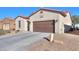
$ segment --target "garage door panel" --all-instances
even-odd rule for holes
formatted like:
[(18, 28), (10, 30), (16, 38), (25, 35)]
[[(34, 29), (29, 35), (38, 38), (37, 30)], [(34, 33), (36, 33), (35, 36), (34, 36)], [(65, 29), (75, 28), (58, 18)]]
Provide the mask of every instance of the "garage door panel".
[(52, 20), (50, 21), (37, 21), (33, 22), (33, 31), (36, 32), (55, 32), (54, 29), (55, 29), (54, 26), (55, 28), (54, 21)]

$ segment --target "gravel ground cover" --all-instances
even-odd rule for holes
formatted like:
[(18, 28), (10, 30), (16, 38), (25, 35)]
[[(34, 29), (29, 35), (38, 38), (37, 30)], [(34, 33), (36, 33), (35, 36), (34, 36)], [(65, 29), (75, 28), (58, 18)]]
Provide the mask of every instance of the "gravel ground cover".
[(79, 51), (79, 36), (78, 35), (66, 34), (55, 34), (54, 37), (54, 42), (50, 43), (48, 40), (44, 39), (41, 40), (37, 42), (32, 44), (29, 46), (28, 47), (28, 51)]

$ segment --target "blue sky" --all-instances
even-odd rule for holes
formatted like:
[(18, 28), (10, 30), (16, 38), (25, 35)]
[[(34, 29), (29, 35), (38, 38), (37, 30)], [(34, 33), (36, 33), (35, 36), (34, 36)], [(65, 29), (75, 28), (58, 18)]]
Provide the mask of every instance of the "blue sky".
[[(33, 12), (39, 9), (39, 7), (0, 7), (0, 19), (6, 17), (10, 17), (14, 18), (19, 15), (28, 16)], [(46, 7), (44, 8), (54, 9), (62, 11), (68, 11), (72, 14), (70, 15), (79, 15), (79, 7)]]

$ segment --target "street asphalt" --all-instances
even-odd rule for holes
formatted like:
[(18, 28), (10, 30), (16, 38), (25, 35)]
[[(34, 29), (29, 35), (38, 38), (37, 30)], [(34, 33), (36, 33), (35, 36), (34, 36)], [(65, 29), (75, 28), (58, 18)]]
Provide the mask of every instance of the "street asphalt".
[(50, 34), (49, 33), (45, 33), (37, 32), (19, 32), (19, 33), (12, 35), (8, 35), (0, 36), (0, 51), (24, 51), (28, 50), (24, 48), (31, 44), (42, 39), (44, 38), (42, 37), (46, 37)]

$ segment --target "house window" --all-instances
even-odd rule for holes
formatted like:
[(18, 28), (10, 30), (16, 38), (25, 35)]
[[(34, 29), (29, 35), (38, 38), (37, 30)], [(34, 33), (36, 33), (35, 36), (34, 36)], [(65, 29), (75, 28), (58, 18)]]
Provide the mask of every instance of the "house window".
[(21, 21), (19, 21), (19, 28), (21, 28)]

